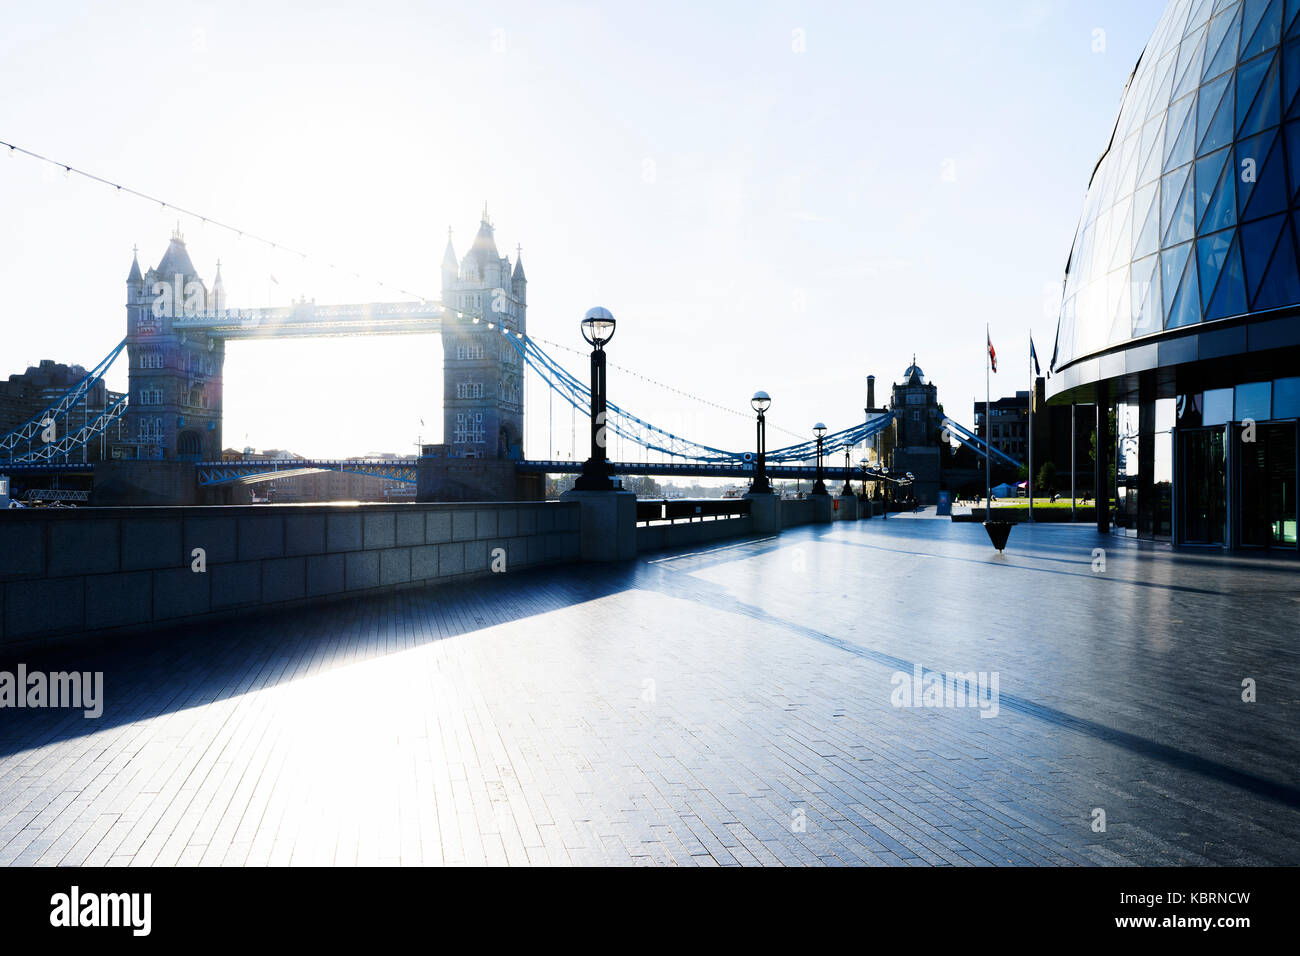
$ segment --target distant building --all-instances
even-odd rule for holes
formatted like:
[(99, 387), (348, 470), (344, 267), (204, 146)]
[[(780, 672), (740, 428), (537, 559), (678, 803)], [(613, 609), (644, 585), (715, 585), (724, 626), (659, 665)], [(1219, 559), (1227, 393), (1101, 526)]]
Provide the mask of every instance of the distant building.
[[(4, 435), (28, 422), (58, 402), (66, 392), (83, 379), (89, 372), (78, 364), (68, 365), (45, 359), (36, 366), (29, 366), (24, 373), (10, 375), (6, 381), (0, 381), (0, 435)], [(72, 411), (71, 416), (62, 423), (63, 430), (79, 428), (84, 420), (91, 420), (98, 412), (122, 400), (122, 393), (110, 391), (101, 379), (88, 389), (85, 405)], [(87, 460), (98, 460), (100, 456), (100, 441), (88, 443), (85, 449)], [(80, 461), (83, 452), (78, 451), (77, 456)]]
[[(1035, 382), (1036, 397), (1033, 414), (1033, 469), (1035, 482), (1045, 463), (1052, 461), (1057, 476), (1055, 490), (1068, 493), (1070, 486), (1071, 452), (1070, 448), (1071, 412), (1069, 406), (1048, 406), (1045, 397), (1045, 377), (1039, 376)], [(991, 426), (992, 443), (994, 448), (1029, 466), (1029, 390), (1019, 390), (1013, 395), (991, 401), (986, 421), (985, 402), (975, 400), (973, 408), (976, 435), (983, 439)], [(1074, 466), (1076, 471), (1075, 489), (1080, 493), (1090, 492), (1093, 482), (1089, 424), (1081, 416), (1075, 424)], [(998, 472), (1005, 467), (995, 460), (993, 471)]]
[(942, 484), (941, 437), (942, 409), (937, 400), (937, 386), (927, 382), (914, 357), (912, 364), (905, 370), (902, 382), (893, 386), (892, 408), (895, 413), (893, 425), (893, 445), (889, 466), (892, 474), (901, 475), (910, 472), (914, 478), (910, 491), (920, 505), (935, 504)]
[(994, 448), (1022, 462), (1026, 462), (1028, 439), (1029, 390), (1016, 391), (1013, 396), (998, 398), (989, 403), (977, 400), (974, 404), (975, 433), (982, 439), (991, 439)]

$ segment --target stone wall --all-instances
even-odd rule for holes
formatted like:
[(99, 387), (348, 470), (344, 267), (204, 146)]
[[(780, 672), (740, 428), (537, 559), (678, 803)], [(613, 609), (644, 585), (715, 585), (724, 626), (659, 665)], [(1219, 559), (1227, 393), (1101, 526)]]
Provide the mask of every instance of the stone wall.
[[(504, 571), (579, 559), (579, 508), (575, 503), (526, 503), (316, 505), (9, 510), (0, 514), (0, 650), (86, 631), (130, 629), (453, 580), (492, 573), (493, 554)], [(196, 571), (194, 550), (202, 548), (206, 570)]]
[(639, 525), (636, 529), (636, 543), (638, 552), (668, 549), (754, 533), (754, 522), (750, 514), (726, 519), (683, 522), (671, 524)]
[(780, 524), (782, 528), (792, 527), (812, 523), (816, 520), (814, 498), (808, 497), (801, 499), (784, 499), (780, 501)]

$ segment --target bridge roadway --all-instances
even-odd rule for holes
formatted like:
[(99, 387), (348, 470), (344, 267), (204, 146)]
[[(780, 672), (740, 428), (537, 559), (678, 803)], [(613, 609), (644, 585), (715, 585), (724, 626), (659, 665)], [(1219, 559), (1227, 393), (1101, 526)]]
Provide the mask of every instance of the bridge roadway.
[[(333, 470), (410, 483), (416, 483), (418, 459), (413, 457), (385, 459), (288, 459), (209, 461), (194, 461), (199, 485), (249, 484)], [(674, 476), (704, 478), (753, 478), (754, 466), (750, 464), (611, 462), (612, 473), (620, 475)], [(0, 463), (0, 474), (27, 475), (94, 474), (94, 463)], [(535, 474), (572, 474), (581, 472), (583, 463), (570, 460), (524, 460), (516, 463), (518, 471)], [(815, 480), (818, 474), (814, 465), (767, 465), (769, 479)], [(863, 479), (862, 470), (839, 467), (824, 467), (823, 479), (831, 491), (838, 492), (847, 477), (855, 486)]]
[[(190, 624), (138, 639), (0, 657), (0, 669), (103, 671), (103, 717), (56, 709), (8, 709), (0, 719), (0, 865), (529, 864), (839, 865), (1300, 864), (1300, 765), (1295, 761), (1300, 665), (1295, 636), (1294, 561), (1179, 552), (1064, 525), (1017, 526), (1005, 556), (993, 553), (980, 526), (904, 514), (895, 519), (810, 526), (710, 547), (646, 554), (624, 566), (559, 566), (201, 626)], [(897, 683), (921, 669), (999, 673), (999, 713), (989, 720), (973, 709), (894, 706)], [(1260, 703), (1240, 702), (1242, 676), (1258, 680)], [(1092, 572), (1093, 547), (1107, 549), (1106, 572)], [(1106, 832), (1092, 830), (1094, 808), (1107, 811)]]
[(440, 332), (444, 320), (450, 313), (438, 302), (367, 303), (344, 305), (318, 305), (310, 302), (300, 302), (288, 307), (257, 309), (233, 309), (175, 318), (173, 324), (174, 329), (200, 332), (212, 338), (225, 339), (367, 336), (386, 334), (415, 334)]
[[(207, 486), (234, 483), (249, 484), (331, 470), (348, 472), (415, 484), (417, 477), (418, 458), (410, 457), (387, 459), (280, 459), (196, 463), (199, 484)], [(754, 478), (753, 464), (667, 463), (611, 462), (613, 474), (721, 478), (725, 477)], [(580, 473), (584, 464), (571, 460), (525, 460), (515, 463), (518, 471), (535, 474)], [(768, 465), (769, 479), (815, 480), (818, 472), (814, 466)], [(861, 469), (824, 468), (824, 479), (828, 486), (841, 487), (847, 477), (856, 483), (862, 479)]]

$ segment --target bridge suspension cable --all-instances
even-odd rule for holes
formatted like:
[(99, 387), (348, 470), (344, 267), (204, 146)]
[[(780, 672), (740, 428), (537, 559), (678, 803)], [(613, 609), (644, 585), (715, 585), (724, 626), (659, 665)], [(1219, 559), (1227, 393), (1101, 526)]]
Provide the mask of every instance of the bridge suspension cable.
[[(92, 369), (69, 389), (53, 404), (26, 422), (0, 438), (0, 460), (29, 461), (48, 460), (49, 442), (45, 442), (41, 449), (19, 456), (15, 450), (21, 445), (28, 445), (49, 428), (53, 426), (56, 436), (61, 429), (60, 423), (65, 420), (71, 410), (79, 405), (83, 406), (90, 392), (122, 353), (127, 345), (125, 338)], [(124, 400), (115, 405), (116, 417), (120, 416), (126, 405)], [(63, 445), (65, 440), (59, 440), (58, 444)], [(59, 454), (70, 449), (64, 448)], [(101, 415), (109, 413), (107, 409)]]

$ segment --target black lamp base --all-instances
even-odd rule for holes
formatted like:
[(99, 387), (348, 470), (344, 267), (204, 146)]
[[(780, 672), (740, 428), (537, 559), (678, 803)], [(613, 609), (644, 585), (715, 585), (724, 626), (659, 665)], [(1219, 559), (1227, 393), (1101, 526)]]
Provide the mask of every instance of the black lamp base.
[(612, 491), (616, 490), (612, 480), (612, 471), (607, 462), (595, 462), (589, 458), (584, 464), (582, 472), (575, 481), (573, 490), (584, 491)]

